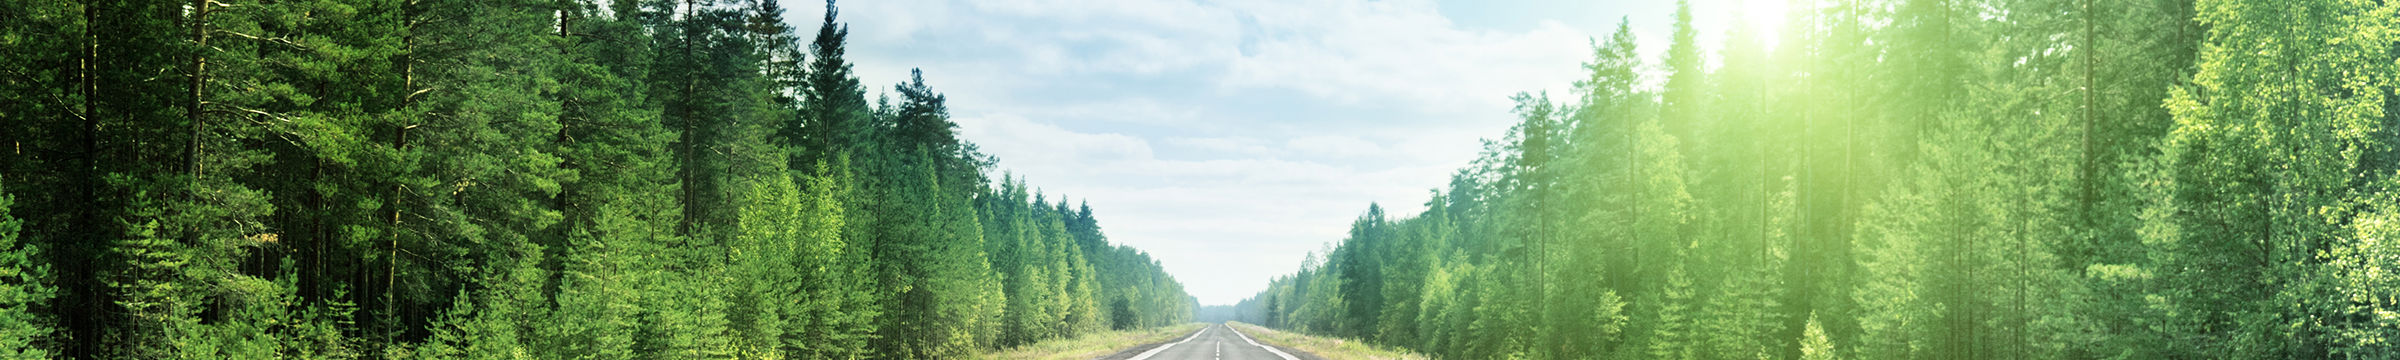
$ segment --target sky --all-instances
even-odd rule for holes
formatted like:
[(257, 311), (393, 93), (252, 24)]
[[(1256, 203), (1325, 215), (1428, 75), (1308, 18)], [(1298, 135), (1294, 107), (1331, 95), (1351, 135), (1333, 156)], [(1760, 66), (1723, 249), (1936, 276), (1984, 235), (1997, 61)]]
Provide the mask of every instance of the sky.
[[(1474, 160), (1483, 139), (1500, 137), (1515, 120), (1509, 95), (1540, 92), (1563, 101), (1591, 55), (1591, 42), (1614, 31), (1620, 19), (1629, 20), (1642, 52), (1655, 64), (1671, 33), (1674, 2), (1656, 0), (851, 0), (840, 3), (839, 21), (850, 25), (848, 57), (873, 98), (921, 68), (929, 85), (946, 96), (962, 136), (1000, 160), (999, 167), (1055, 198), (1089, 203), (1110, 241), (1148, 251), (1204, 305), (1232, 304), (1253, 295), (1274, 278), (1294, 272), (1308, 254), (1344, 239), (1350, 223), (1375, 202), (1395, 216), (1413, 216), (1454, 171)], [(1779, 0), (1692, 0), (1702, 45), (1714, 52), (1731, 23), (1773, 29), (1773, 21), (1732, 21), (1737, 13), (1748, 19), (1778, 19)], [(818, 28), (825, 6), (814, 0), (783, 0), (790, 21), (808, 37)]]

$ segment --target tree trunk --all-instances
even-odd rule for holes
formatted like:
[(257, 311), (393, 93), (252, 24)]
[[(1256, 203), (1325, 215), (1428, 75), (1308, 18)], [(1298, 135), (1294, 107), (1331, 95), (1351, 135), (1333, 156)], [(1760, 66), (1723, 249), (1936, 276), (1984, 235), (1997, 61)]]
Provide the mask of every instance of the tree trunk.
[[(401, 224), (404, 189), (405, 184), (395, 181), (388, 193), (389, 214), (385, 278), (383, 291), (384, 295), (382, 320), (377, 321), (383, 326), (387, 342), (396, 342), (397, 334), (406, 331), (393, 323), (405, 324), (406, 317), (398, 312), (407, 307), (398, 305), (395, 292), (398, 259), (397, 254), (402, 231)], [(399, 106), (399, 111), (408, 112), (416, 97), (428, 90), (418, 88), (414, 74), (417, 16), (415, 7), (420, 4), (413, 0), (403, 0), (401, 9), (403, 26), (401, 62), (403, 79), (402, 83), (405, 94)], [(394, 128), (393, 150), (405, 156), (409, 130), (416, 124), (396, 124)], [(403, 121), (412, 121), (410, 116), (402, 116)], [(392, 174), (398, 177), (403, 174)]]
[(194, 9), (190, 26), (195, 47), (193, 55), (189, 80), (190, 99), (185, 110), (188, 117), (190, 137), (186, 157), (186, 170), (192, 182), (196, 185), (201, 173), (200, 157), (205, 123), (203, 113), (205, 77), (209, 47), (206, 29), (207, 19), (210, 12), (208, 8), (210, 0), (193, 0), (192, 5)]
[(685, 0), (682, 21), (683, 36), (681, 50), (685, 63), (682, 96), (678, 101), (682, 102), (680, 124), (681, 130), (679, 155), (681, 162), (680, 176), (683, 213), (677, 233), (688, 236), (694, 232), (694, 222), (700, 221), (702, 210), (698, 199), (699, 183), (699, 169), (695, 162), (698, 150), (695, 121), (692, 108), (696, 103), (693, 98), (696, 92), (697, 70), (692, 68), (697, 65), (693, 58), (694, 29), (692, 29), (696, 7), (693, 0)]

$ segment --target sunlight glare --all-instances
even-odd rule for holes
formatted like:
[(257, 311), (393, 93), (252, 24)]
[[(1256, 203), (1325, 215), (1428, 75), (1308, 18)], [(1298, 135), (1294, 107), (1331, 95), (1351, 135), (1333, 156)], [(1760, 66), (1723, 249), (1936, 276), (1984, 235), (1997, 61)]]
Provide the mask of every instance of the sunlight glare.
[(1788, 16), (1787, 12), (1790, 7), (1790, 2), (1799, 0), (1737, 0), (1739, 8), (1730, 11), (1738, 23), (1732, 26), (1749, 26), (1753, 32), (1769, 49), (1773, 49), (1780, 39), (1780, 32), (1784, 29)]

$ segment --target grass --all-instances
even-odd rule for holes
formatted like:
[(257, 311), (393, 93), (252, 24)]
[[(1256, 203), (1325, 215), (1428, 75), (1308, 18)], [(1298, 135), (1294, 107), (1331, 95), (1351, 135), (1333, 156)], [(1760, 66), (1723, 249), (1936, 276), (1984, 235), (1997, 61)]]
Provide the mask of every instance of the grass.
[(1244, 323), (1233, 322), (1227, 323), (1259, 342), (1307, 352), (1328, 360), (1422, 360), (1428, 357), (1403, 350), (1383, 348), (1361, 342), (1337, 338), (1312, 336), (1295, 333), (1284, 332)]
[(1171, 341), (1191, 334), (1206, 324), (1189, 323), (1180, 325), (1118, 331), (1097, 332), (1069, 339), (1053, 339), (1016, 347), (991, 351), (975, 355), (973, 359), (1028, 359), (1087, 360), (1109, 355), (1134, 346)]

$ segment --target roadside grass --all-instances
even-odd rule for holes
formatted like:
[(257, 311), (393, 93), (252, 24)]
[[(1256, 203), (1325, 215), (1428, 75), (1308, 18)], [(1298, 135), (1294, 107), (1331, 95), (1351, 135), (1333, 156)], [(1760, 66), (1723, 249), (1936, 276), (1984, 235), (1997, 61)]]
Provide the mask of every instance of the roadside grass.
[(1110, 355), (1130, 347), (1170, 341), (1191, 334), (1207, 324), (1188, 323), (1179, 325), (1132, 330), (1099, 332), (1068, 339), (1053, 339), (1011, 348), (990, 351), (972, 356), (973, 359), (994, 359), (1088, 360)]
[(1345, 339), (1313, 336), (1279, 331), (1245, 323), (1229, 322), (1230, 326), (1237, 327), (1240, 332), (1264, 343), (1307, 352), (1328, 360), (1419, 360), (1430, 359), (1426, 356), (1398, 349), (1391, 349)]

